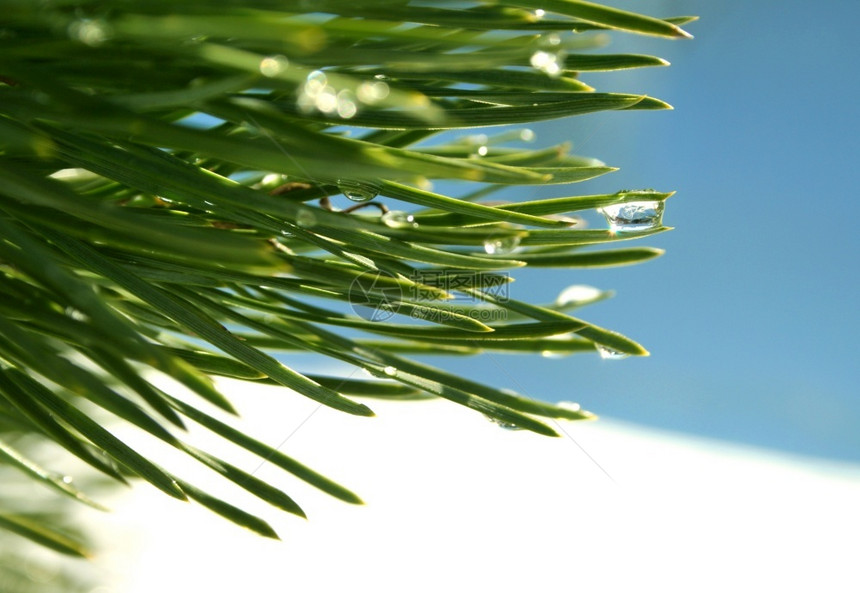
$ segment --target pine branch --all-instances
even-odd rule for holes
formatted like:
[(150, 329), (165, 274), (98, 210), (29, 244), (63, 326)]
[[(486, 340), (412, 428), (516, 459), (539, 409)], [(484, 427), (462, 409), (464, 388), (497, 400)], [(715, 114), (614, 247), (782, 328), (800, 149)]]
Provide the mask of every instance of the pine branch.
[[(532, 133), (509, 126), (606, 110), (667, 109), (668, 104), (647, 95), (595, 92), (578, 74), (667, 65), (659, 57), (597, 53), (609, 29), (669, 37), (687, 37), (680, 27), (691, 18), (655, 19), (576, 0), (436, 3), (324, 0), (308, 13), (304, 2), (60, 2), (47, 4), (4, 0), (0, 62), (0, 459), (54, 490), (91, 505), (89, 498), (9, 444), (24, 433), (55, 443), (113, 480), (143, 478), (176, 498), (190, 498), (263, 535), (276, 536), (268, 524), (171, 474), (110, 433), (112, 423), (129, 423), (187, 454), (275, 506), (302, 515), (301, 507), (283, 492), (181, 440), (188, 419), (339, 499), (359, 504), (357, 494), (150, 382), (153, 370), (163, 372), (210, 404), (232, 413), (234, 409), (212, 380), (220, 375), (281, 386), (350, 414), (373, 415), (357, 398), (443, 397), (506, 425), (554, 436), (545, 419), (589, 419), (588, 411), (532, 400), (410, 359), (415, 353), (478, 354), (483, 351), (646, 355), (642, 345), (568, 314), (611, 295), (607, 292), (566, 293), (555, 303), (538, 305), (512, 300), (503, 290), (518, 267), (583, 267), (633, 264), (659, 256), (661, 250), (612, 245), (668, 230), (661, 221), (666, 192), (635, 190), (498, 204), (482, 199), (497, 189), (521, 185), (571, 185), (615, 170), (592, 158), (570, 154), (568, 145), (529, 148)], [(309, 351), (363, 369), (376, 378), (365, 381), (307, 374), (285, 365), (273, 351)], [(25, 518), (3, 513), (0, 526), (66, 553), (84, 553), (64, 536)], [(584, 229), (574, 213), (595, 208), (606, 214), (609, 229)], [(486, 126), (507, 126), (497, 135), (438, 133)]]

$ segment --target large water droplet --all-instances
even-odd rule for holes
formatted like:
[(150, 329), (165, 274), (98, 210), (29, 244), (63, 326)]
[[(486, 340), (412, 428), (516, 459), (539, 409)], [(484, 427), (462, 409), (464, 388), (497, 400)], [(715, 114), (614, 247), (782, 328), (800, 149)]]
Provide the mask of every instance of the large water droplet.
[(315, 214), (310, 210), (305, 208), (300, 208), (297, 213), (295, 222), (298, 226), (308, 228), (313, 227), (317, 223), (317, 219)]
[(511, 253), (520, 245), (520, 237), (516, 236), (507, 236), (505, 237), (492, 237), (487, 239), (484, 243), (484, 249), (487, 254), (494, 255), (501, 255)]
[(414, 220), (414, 216), (405, 212), (397, 210), (392, 210), (383, 214), (381, 217), (382, 222), (387, 226), (394, 228), (402, 228), (417, 227), (417, 224)]
[(384, 374), (390, 377), (392, 377), (396, 376), (398, 371), (395, 367), (391, 366), (386, 366), (383, 370)]
[(555, 301), (556, 305), (561, 307), (569, 305), (579, 305), (588, 303), (600, 298), (603, 293), (600, 289), (586, 285), (571, 285), (560, 292)]
[(632, 232), (649, 230), (661, 225), (664, 206), (664, 201), (634, 201), (606, 206), (599, 210), (605, 217), (610, 226), (610, 230), (614, 232)]
[(607, 360), (618, 360), (626, 358), (630, 355), (629, 354), (623, 353), (607, 347), (601, 344), (596, 344), (596, 348), (601, 358)]
[(351, 180), (339, 179), (337, 183), (339, 189), (344, 196), (355, 202), (365, 202), (371, 200), (377, 196), (379, 192), (378, 187), (366, 182), (359, 182)]
[(271, 77), (277, 76), (287, 69), (289, 65), (289, 61), (284, 55), (275, 55), (271, 56), (268, 56), (262, 59), (259, 66), (260, 71), (264, 76)]
[(490, 422), (498, 426), (503, 429), (516, 431), (517, 430), (523, 430), (521, 427), (515, 424), (504, 421), (489, 415), (485, 415), (486, 419)]

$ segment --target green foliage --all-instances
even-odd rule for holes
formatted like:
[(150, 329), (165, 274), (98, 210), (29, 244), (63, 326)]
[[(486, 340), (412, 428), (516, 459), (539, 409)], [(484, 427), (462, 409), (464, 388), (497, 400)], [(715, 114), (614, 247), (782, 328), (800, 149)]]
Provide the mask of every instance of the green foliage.
[[(475, 354), (483, 351), (647, 354), (640, 344), (571, 315), (569, 311), (608, 295), (539, 306), (498, 296), (515, 268), (606, 266), (640, 262), (661, 254), (650, 248), (614, 248), (612, 244), (666, 230), (658, 220), (639, 229), (584, 230), (569, 213), (645, 203), (660, 206), (672, 194), (646, 190), (496, 204), (480, 200), (495, 190), (518, 185), (573, 184), (614, 170), (593, 159), (570, 154), (568, 145), (528, 149), (529, 131), (505, 128), (496, 136), (437, 134), (442, 130), (520, 124), (605, 110), (666, 109), (666, 103), (644, 95), (595, 92), (577, 73), (666, 65), (658, 57), (590, 52), (604, 44), (607, 28), (667, 37), (687, 37), (679, 27), (690, 18), (654, 19), (576, 0), (437, 2), (357, 0), (148, 2), (2, 0), (0, 8), (0, 460), (60, 494), (97, 507), (88, 497), (11, 445), (24, 436), (53, 442), (117, 482), (140, 477), (178, 499), (190, 498), (263, 535), (276, 536), (266, 523), (169, 473), (110, 433), (111, 423), (128, 423), (190, 456), (278, 508), (304, 515), (289, 495), (181, 440), (189, 419), (343, 501), (360, 504), (358, 495), (204, 411), (205, 406), (234, 410), (212, 381), (214, 375), (278, 384), (349, 414), (373, 415), (357, 398), (442, 397), (523, 429), (555, 436), (548, 419), (590, 419), (588, 412), (537, 401), (457, 376), (408, 357), (412, 354)], [(375, 379), (362, 380), (304, 374), (273, 357), (272, 350), (316, 353), (369, 372)], [(2, 511), (0, 527), (67, 554), (84, 554), (78, 543), (46, 522)], [(204, 401), (181, 399), (152, 383), (152, 370), (167, 374)], [(333, 206), (341, 193), (357, 202), (349, 208)]]

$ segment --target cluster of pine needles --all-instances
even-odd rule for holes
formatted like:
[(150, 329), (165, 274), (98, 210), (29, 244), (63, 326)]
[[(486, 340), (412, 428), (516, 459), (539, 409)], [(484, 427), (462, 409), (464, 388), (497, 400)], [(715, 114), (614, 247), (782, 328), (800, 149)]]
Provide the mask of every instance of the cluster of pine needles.
[[(569, 185), (613, 171), (596, 159), (570, 154), (568, 145), (532, 148), (524, 124), (605, 110), (666, 109), (669, 105), (646, 95), (600, 92), (579, 79), (581, 73), (666, 65), (659, 57), (599, 52), (609, 29), (681, 39), (686, 18), (655, 19), (577, 0), (434, 2), (393, 0), (73, 1), (0, 0), (0, 360), (0, 470), (26, 476), (78, 502), (100, 507), (54, 467), (46, 469), (28, 452), (45, 443), (58, 446), (118, 483), (139, 477), (177, 499), (191, 499), (260, 534), (276, 536), (268, 523), (169, 472), (113, 434), (116, 423), (132, 424), (280, 509), (303, 516), (302, 508), (285, 492), (182, 439), (185, 426), (194, 422), (346, 503), (361, 502), (356, 494), (230, 424), (234, 408), (212, 380), (220, 376), (278, 385), (348, 414), (373, 415), (363, 398), (440, 397), (470, 408), (508, 426), (554, 436), (551, 419), (589, 419), (589, 412), (535, 400), (417, 361), (415, 355), (514, 352), (648, 354), (637, 342), (571, 315), (572, 310), (607, 297), (605, 292), (539, 305), (502, 296), (500, 290), (520, 267), (569, 268), (632, 264), (656, 257), (661, 250), (613, 244), (664, 231), (660, 218), (622, 220), (624, 211), (661, 210), (670, 193), (648, 190), (569, 196)], [(62, 520), (1, 491), (0, 527), (67, 554), (86, 555), (85, 545), (62, 528)], [(365, 372), (348, 378), (310, 374), (284, 364), (278, 353), (311, 352)], [(558, 185), (560, 198), (496, 203), (483, 199), (504, 187)], [(621, 218), (618, 228), (578, 229), (576, 213), (597, 208)], [(165, 374), (195, 397), (178, 396), (156, 379)], [(497, 133), (453, 131), (502, 125)]]

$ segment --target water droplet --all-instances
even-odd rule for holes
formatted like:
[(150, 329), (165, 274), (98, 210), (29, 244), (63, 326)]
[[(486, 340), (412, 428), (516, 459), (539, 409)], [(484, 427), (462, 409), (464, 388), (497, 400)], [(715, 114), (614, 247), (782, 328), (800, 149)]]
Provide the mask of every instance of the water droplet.
[(476, 153), (479, 156), (485, 156), (489, 153), (489, 149), (486, 145), (482, 145), (477, 148)]
[(105, 21), (98, 19), (87, 19), (78, 20), (71, 23), (68, 28), (68, 33), (71, 38), (90, 46), (97, 46), (105, 42), (110, 36), (110, 30), (108, 25)]
[(545, 358), (554, 359), (558, 359), (563, 358), (568, 355), (568, 353), (550, 350), (541, 350), (541, 356)]
[(284, 55), (273, 55), (262, 59), (259, 66), (260, 72), (267, 77), (276, 77), (289, 67), (289, 61)]
[(564, 56), (562, 52), (549, 52), (540, 50), (533, 53), (530, 59), (530, 63), (534, 68), (543, 72), (552, 77), (557, 77), (561, 75)]
[(484, 249), (487, 254), (492, 255), (501, 255), (513, 252), (520, 245), (520, 238), (517, 236), (507, 236), (503, 237), (492, 237), (487, 239), (484, 243)]
[(555, 404), (559, 407), (573, 412), (577, 412), (581, 411), (581, 407), (579, 403), (574, 402), (570, 401), (560, 401)]
[(579, 305), (588, 303), (600, 298), (603, 293), (600, 289), (587, 285), (571, 285), (560, 292), (555, 301), (556, 305), (561, 307), (569, 305)]
[(509, 430), (515, 431), (519, 430), (523, 430), (521, 427), (515, 424), (504, 421), (489, 415), (485, 415), (485, 418), (490, 422), (504, 429)]
[(551, 33), (546, 35), (543, 39), (547, 45), (553, 46), (557, 46), (561, 44), (561, 37), (556, 33)]
[(326, 85), (315, 97), (314, 103), (316, 108), (323, 113), (332, 113), (336, 111), (338, 107), (338, 100), (336, 90), (330, 85)]
[(325, 113), (334, 113), (338, 108), (338, 94), (334, 87), (328, 84), (328, 79), (325, 73), (319, 70), (316, 70), (308, 74), (304, 84), (302, 85), (297, 102), (299, 109), (305, 112), (309, 112), (315, 109)]
[(378, 188), (372, 184), (364, 182), (359, 182), (348, 180), (339, 180), (337, 182), (338, 187), (343, 195), (349, 199), (356, 202), (365, 202), (371, 200), (377, 196), (379, 192)]
[(392, 210), (383, 214), (381, 217), (382, 222), (387, 226), (393, 228), (402, 228), (417, 227), (417, 224), (414, 220), (414, 216), (405, 212), (397, 210)]
[(304, 87), (304, 92), (312, 96), (319, 93), (327, 84), (327, 77), (325, 73), (319, 70), (315, 70), (308, 74)]
[(374, 104), (387, 98), (390, 92), (388, 84), (380, 80), (373, 82), (363, 82), (357, 87), (356, 92), (358, 99), (362, 102), (368, 104)]
[(623, 353), (607, 347), (601, 344), (596, 344), (596, 348), (599, 353), (601, 358), (607, 360), (618, 360), (626, 358), (630, 355), (629, 354)]
[(473, 135), (470, 135), (464, 138), (464, 141), (469, 144), (478, 145), (484, 145), (489, 142), (489, 138), (487, 134), (477, 134)]
[(379, 74), (374, 75), (374, 79), (382, 81), (391, 79), (386, 75), (381, 73)]
[(358, 107), (354, 99), (353, 93), (349, 90), (344, 89), (337, 93), (336, 98), (336, 109), (338, 116), (344, 119), (349, 119), (355, 116), (358, 110)]
[(70, 306), (65, 308), (65, 314), (72, 319), (76, 321), (88, 321), (88, 316), (78, 309)]
[(279, 185), (283, 183), (284, 179), (283, 175), (275, 173), (270, 173), (265, 175), (261, 181), (262, 185), (265, 186)]
[(61, 481), (66, 484), (69, 485), (73, 483), (73, 477), (68, 475), (64, 475), (63, 477), (62, 475)]
[(317, 223), (317, 219), (315, 214), (310, 210), (305, 208), (300, 208), (297, 213), (295, 222), (298, 226), (308, 228), (313, 227)]
[(391, 366), (387, 366), (383, 369), (383, 373), (388, 376), (392, 377), (396, 376), (398, 371), (395, 367)]
[(432, 181), (426, 177), (421, 176), (414, 179), (413, 183), (417, 188), (429, 192), (434, 190), (434, 186)]
[(614, 232), (632, 232), (649, 230), (661, 225), (664, 206), (664, 201), (635, 201), (605, 206), (599, 210), (605, 217), (610, 226), (610, 230)]
[(544, 9), (536, 9), (534, 12), (534, 16), (538, 19), (542, 19), (545, 15), (546, 13)]
[(521, 141), (530, 142), (535, 141), (536, 135), (534, 131), (530, 129), (526, 128), (526, 129), (521, 130), (519, 136)]

